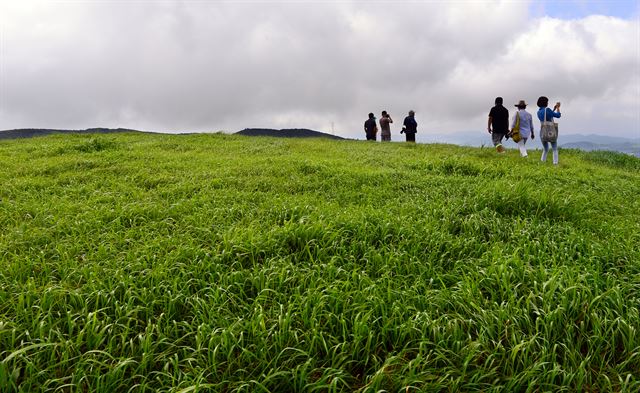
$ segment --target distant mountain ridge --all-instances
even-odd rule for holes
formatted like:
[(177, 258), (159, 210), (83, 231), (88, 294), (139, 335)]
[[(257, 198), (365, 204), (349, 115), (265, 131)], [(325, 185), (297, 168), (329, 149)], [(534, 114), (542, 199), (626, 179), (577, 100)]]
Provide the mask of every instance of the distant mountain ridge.
[[(0, 131), (0, 139), (7, 139), (28, 138), (56, 134), (88, 134), (97, 133), (102, 134), (128, 132), (143, 133), (158, 133), (156, 132), (144, 131), (122, 128), (90, 128), (82, 130), (54, 129), (26, 128), (28, 129), (16, 129)], [(294, 138), (319, 138), (317, 137), (339, 140), (348, 139), (342, 137), (318, 131), (307, 129), (283, 129), (247, 128), (234, 134), (249, 136), (264, 136)], [(179, 133), (182, 134), (193, 134), (191, 133)]]
[(571, 148), (586, 151), (598, 151), (602, 150), (613, 151), (630, 154), (640, 158), (640, 138), (634, 138), (612, 137), (593, 134), (587, 135), (576, 134), (574, 135), (567, 135), (558, 141), (563, 142), (560, 146), (562, 148)]
[(113, 133), (131, 132), (142, 133), (149, 133), (151, 132), (120, 128), (115, 129), (105, 128), (92, 128), (81, 130), (50, 129), (42, 129), (30, 128), (28, 129), (16, 129), (0, 131), (0, 139), (7, 139), (28, 138), (56, 134), (71, 134), (69, 133), (78, 134), (76, 133), (83, 134), (102, 133), (100, 134)]
[(237, 132), (234, 134), (249, 136), (264, 136), (275, 137), (298, 138), (317, 138), (319, 137), (340, 140), (344, 140), (345, 138), (338, 136), (308, 129), (279, 129), (281, 130), (274, 129), (252, 128), (247, 128)]
[(591, 133), (593, 134), (568, 134), (564, 135), (560, 134), (563, 143), (567, 143), (588, 142), (599, 145), (618, 144), (624, 144), (629, 143), (636, 144), (640, 144), (640, 135), (630, 137), (610, 136)]
[[(560, 134), (559, 142), (561, 148), (570, 149), (577, 149), (585, 151), (606, 150), (620, 152), (640, 157), (640, 138), (628, 138), (595, 134)], [(463, 131), (444, 134), (430, 133), (426, 132), (417, 134), (417, 141), (423, 143), (447, 143), (465, 146), (491, 146), (490, 135), (485, 131)], [(99, 128), (79, 130), (53, 129), (43, 129), (35, 128), (6, 130), (0, 131), (0, 140), (7, 139), (28, 138), (56, 134), (102, 134), (127, 132), (140, 133), (157, 133), (155, 132), (121, 128)], [(310, 138), (317, 137), (339, 140), (350, 139), (322, 132), (306, 129), (283, 129), (247, 128), (234, 134), (252, 136), (264, 136), (294, 138)], [(540, 148), (541, 146), (537, 138), (526, 145), (531, 148)], [(392, 140), (397, 141), (405, 140), (402, 136), (394, 135)], [(510, 140), (506, 142), (507, 147), (516, 147)], [(193, 134), (191, 131), (179, 134)]]

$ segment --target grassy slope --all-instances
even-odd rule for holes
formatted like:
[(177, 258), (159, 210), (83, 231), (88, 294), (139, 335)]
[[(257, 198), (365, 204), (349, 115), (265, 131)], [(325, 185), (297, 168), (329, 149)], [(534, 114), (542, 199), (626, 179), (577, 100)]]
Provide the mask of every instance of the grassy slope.
[(122, 135), (106, 136), (56, 136), (0, 143), (0, 386), (2, 391), (74, 390), (85, 391), (191, 391), (378, 391), (499, 390), (636, 391), (640, 388), (640, 160), (618, 154), (561, 150), (561, 167), (540, 164), (535, 153), (525, 162), (512, 151), (500, 157), (491, 150), (440, 145), (373, 144), (355, 141), (287, 140), (220, 135)]

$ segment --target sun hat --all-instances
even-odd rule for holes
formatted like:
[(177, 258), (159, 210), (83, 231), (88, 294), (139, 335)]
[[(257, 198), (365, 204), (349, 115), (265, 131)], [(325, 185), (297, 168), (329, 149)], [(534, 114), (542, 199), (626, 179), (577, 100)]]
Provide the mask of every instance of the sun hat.
[(518, 104), (514, 105), (517, 107), (526, 107), (527, 105), (525, 101), (524, 100), (520, 100)]

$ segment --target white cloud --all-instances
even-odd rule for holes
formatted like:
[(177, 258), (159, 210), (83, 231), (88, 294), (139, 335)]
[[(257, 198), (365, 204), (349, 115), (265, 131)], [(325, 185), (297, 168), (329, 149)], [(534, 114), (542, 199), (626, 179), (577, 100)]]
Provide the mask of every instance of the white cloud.
[(495, 96), (503, 96), (507, 104), (526, 98), (532, 110), (539, 94), (563, 102), (563, 132), (593, 132), (619, 134), (640, 133), (640, 32), (639, 21), (597, 16), (573, 20), (531, 18), (522, 2), (223, 2), (17, 2), (0, 2), (1, 47), (0, 70), (0, 124), (2, 128), (43, 127), (55, 128), (124, 127), (163, 131), (234, 131), (247, 127), (302, 127), (330, 131), (349, 137), (362, 137), (362, 125), (368, 112), (390, 111), (398, 125), (408, 109), (416, 109), (420, 133), (483, 129)]

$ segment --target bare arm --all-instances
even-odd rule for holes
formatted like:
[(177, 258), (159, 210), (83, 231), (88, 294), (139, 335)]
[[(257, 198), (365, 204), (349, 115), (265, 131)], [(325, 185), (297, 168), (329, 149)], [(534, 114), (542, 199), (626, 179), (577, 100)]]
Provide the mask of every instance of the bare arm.
[(530, 118), (530, 122), (531, 138), (532, 140), (535, 139), (534, 131), (533, 120), (532, 122), (532, 117)]

